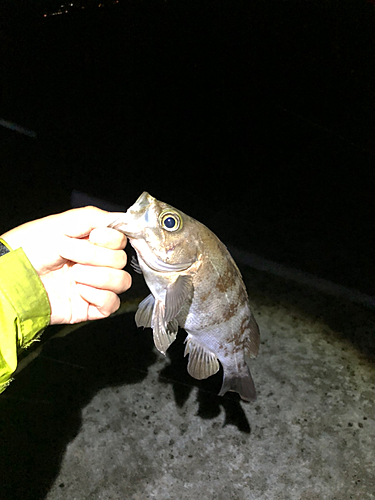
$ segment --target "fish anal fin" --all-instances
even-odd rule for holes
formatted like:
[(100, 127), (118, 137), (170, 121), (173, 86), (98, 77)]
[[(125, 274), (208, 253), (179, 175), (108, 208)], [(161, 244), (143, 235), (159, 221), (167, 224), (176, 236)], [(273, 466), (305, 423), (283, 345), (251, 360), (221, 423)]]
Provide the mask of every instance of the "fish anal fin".
[(169, 285), (166, 292), (165, 305), (165, 319), (166, 323), (172, 320), (179, 312), (184, 302), (188, 299), (191, 294), (193, 289), (192, 280), (191, 276), (187, 275), (180, 275), (175, 282)]
[(198, 343), (189, 335), (186, 340), (186, 344), (184, 356), (189, 355), (189, 360), (187, 368), (188, 373), (193, 377), (199, 380), (204, 379), (218, 372), (220, 366), (216, 355)]
[(255, 387), (250, 371), (247, 366), (247, 375), (243, 376), (238, 375), (236, 376), (225, 375), (225, 367), (224, 370), (224, 376), (222, 386), (218, 396), (222, 396), (228, 391), (232, 391), (237, 392), (244, 401), (254, 401), (256, 398), (256, 392)]
[(149, 294), (144, 300), (139, 303), (137, 311), (135, 315), (135, 320), (138, 327), (147, 327), (145, 328), (151, 327), (152, 318), (155, 300), (152, 294)]
[(151, 325), (153, 329), (153, 337), (155, 346), (161, 353), (165, 355), (166, 351), (176, 338), (178, 326), (177, 322), (170, 322), (167, 326), (164, 317), (164, 304), (160, 301), (156, 301), (153, 312), (152, 321)]

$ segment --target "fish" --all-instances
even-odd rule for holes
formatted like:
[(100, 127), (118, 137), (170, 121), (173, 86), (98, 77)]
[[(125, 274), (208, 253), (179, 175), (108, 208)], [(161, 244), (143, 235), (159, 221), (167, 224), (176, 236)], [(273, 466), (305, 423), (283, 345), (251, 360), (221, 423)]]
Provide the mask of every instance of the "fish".
[(137, 263), (132, 263), (136, 270), (142, 273), (151, 293), (139, 305), (134, 318), (138, 327), (152, 328), (155, 347), (164, 355), (176, 338), (179, 327), (186, 331), (184, 356), (189, 356), (187, 370), (192, 377), (199, 380), (206, 379), (219, 371), (221, 363), (223, 370), (223, 381), (219, 395), (223, 396), (227, 391), (237, 392), (244, 401), (253, 401), (256, 397), (255, 385), (250, 371), (250, 360), (258, 355), (260, 340), (259, 328), (250, 309), (247, 292), (239, 269), (226, 247), (212, 231), (198, 221), (166, 203), (159, 201), (145, 191), (125, 213), (121, 213), (109, 226), (125, 234), (137, 254)]

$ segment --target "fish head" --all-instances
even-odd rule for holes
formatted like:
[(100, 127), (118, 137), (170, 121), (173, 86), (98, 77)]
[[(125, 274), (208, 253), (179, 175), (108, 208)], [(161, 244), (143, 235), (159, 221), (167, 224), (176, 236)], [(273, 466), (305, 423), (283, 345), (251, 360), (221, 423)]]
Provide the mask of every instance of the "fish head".
[(184, 270), (191, 266), (198, 258), (197, 241), (195, 237), (197, 221), (171, 206), (154, 198), (147, 191), (142, 194), (126, 213), (121, 215), (109, 226), (122, 232), (129, 238), (130, 242), (137, 252), (138, 256), (152, 269), (159, 272), (178, 271)]

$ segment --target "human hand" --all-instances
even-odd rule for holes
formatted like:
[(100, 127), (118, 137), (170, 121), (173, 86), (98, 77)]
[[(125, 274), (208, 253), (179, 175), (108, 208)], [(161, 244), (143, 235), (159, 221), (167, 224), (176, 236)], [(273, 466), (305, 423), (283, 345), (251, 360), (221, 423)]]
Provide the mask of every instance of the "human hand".
[(118, 309), (120, 304), (119, 294), (127, 290), (131, 285), (131, 277), (123, 268), (126, 264), (126, 255), (124, 251), (127, 241), (125, 235), (113, 229), (105, 227), (114, 219), (107, 212), (94, 207), (85, 207), (68, 211), (26, 223), (5, 233), (1, 237), (14, 249), (21, 247), (40, 277), (46, 290), (51, 308), (51, 324), (74, 323), (107, 317)]

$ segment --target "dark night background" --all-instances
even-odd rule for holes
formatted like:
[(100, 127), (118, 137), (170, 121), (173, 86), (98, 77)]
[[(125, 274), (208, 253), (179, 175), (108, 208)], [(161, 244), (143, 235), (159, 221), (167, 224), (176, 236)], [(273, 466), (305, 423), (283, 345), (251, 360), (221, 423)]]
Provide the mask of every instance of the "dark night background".
[[(129, 206), (144, 190), (192, 215), (213, 229), (226, 244), (233, 244), (270, 259), (373, 295), (374, 134), (375, 116), (375, 6), (362, 0), (279, 1), (140, 1), (98, 2), (82, 1), (72, 5), (60, 2), (2, 0), (0, 10), (0, 117), (37, 132), (34, 138), (0, 127), (1, 198), (0, 231), (22, 222), (69, 208), (73, 188), (120, 205)], [(61, 8), (64, 4), (68, 13), (50, 15)]]

